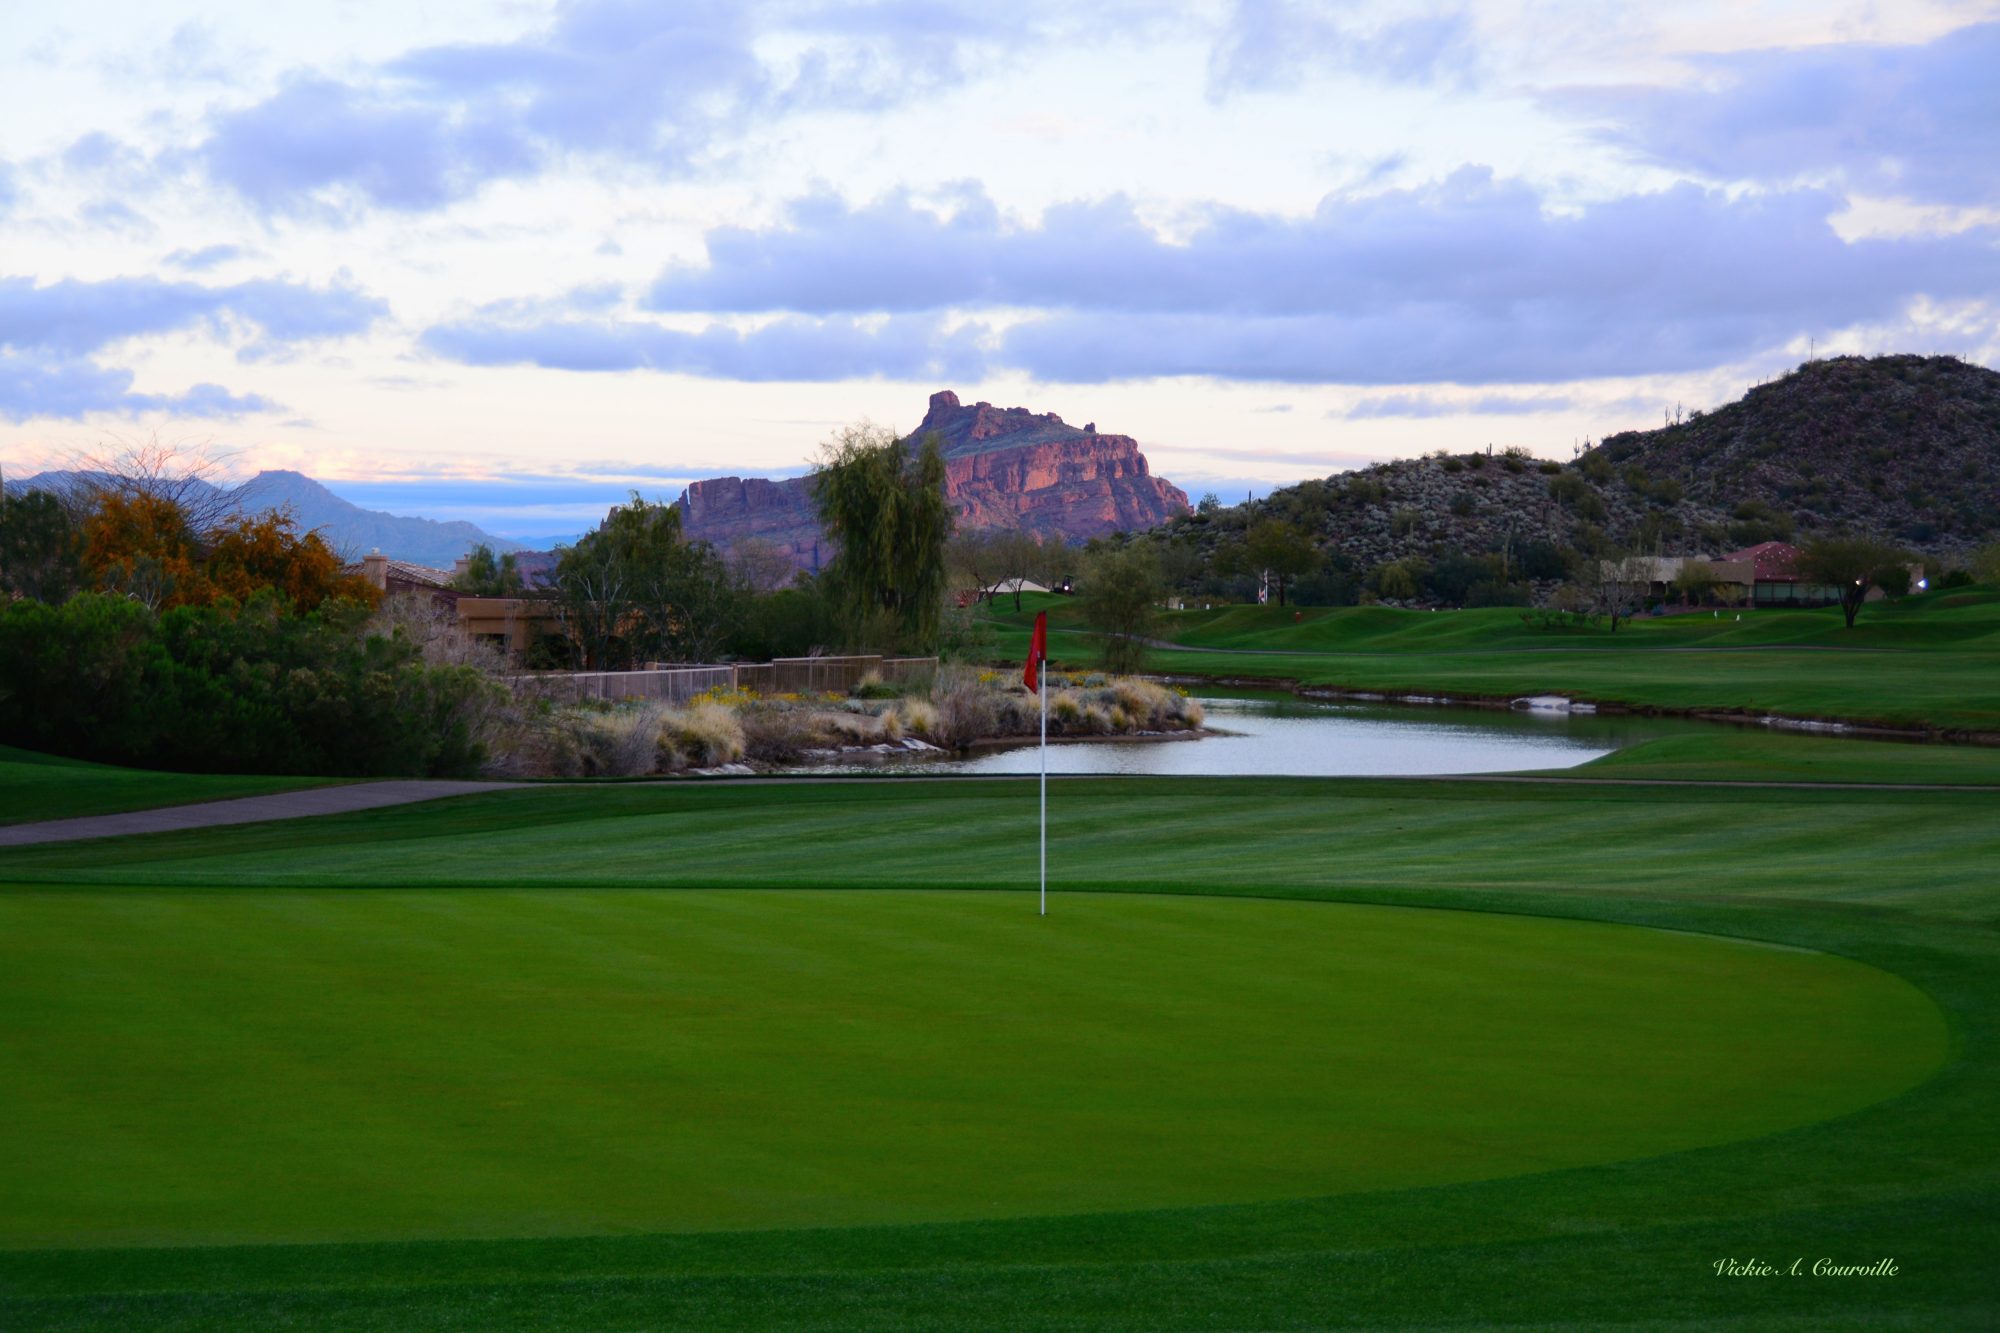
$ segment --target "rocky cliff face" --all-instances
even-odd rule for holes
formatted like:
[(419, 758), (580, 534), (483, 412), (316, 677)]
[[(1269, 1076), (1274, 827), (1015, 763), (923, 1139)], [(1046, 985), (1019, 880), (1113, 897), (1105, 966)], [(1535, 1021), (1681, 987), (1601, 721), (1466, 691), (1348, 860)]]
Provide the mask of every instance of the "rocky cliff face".
[[(947, 465), (946, 490), (962, 528), (1024, 528), (1079, 540), (1120, 530), (1142, 531), (1189, 511), (1186, 493), (1154, 475), (1131, 436), (1097, 433), (1094, 423), (1078, 429), (1055, 416), (982, 403), (966, 406), (949, 390), (931, 395), (928, 413), (912, 435), (939, 434)], [(833, 555), (820, 529), (804, 477), (776, 480), (724, 477), (692, 483), (679, 499), (688, 536), (726, 549), (753, 538), (785, 551), (801, 569), (816, 569)]]

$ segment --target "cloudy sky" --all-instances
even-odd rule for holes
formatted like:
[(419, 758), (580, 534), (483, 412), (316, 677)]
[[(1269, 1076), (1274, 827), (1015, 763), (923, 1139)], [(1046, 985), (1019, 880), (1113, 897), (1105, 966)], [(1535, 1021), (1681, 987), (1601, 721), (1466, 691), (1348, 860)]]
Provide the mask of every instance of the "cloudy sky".
[(693, 476), (794, 473), (834, 427), (865, 418), (907, 429), (939, 387), (1137, 435), (1161, 474), (1225, 498), (1399, 454), (1511, 444), (1566, 458), (1576, 443), (1732, 398), (1810, 352), (1913, 350), (2000, 361), (2000, 4), (1945, 1), (1608, 5), (1597, 0), (1422, 4), (648, 3), (622, 0), (77, 2), (0, 11), (0, 463), (15, 477), (122, 438), (207, 444), (240, 471), (298, 467), (369, 506), (476, 520), (505, 535), (573, 534), (630, 485), (668, 497)]

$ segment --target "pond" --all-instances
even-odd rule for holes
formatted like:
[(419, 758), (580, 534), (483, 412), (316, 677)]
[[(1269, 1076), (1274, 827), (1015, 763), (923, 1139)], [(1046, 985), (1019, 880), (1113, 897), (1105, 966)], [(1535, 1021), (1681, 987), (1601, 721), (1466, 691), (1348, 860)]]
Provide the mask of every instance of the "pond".
[[(1048, 770), (1056, 774), (1358, 776), (1421, 776), (1568, 768), (1647, 739), (1708, 729), (1714, 725), (1680, 719), (1359, 702), (1315, 701), (1278, 694), (1254, 696), (1202, 697), (1210, 728), (1225, 734), (1185, 741), (1076, 741), (1049, 745)], [(1031, 774), (1039, 771), (1038, 747), (1029, 745), (934, 762), (939, 769), (976, 774)]]

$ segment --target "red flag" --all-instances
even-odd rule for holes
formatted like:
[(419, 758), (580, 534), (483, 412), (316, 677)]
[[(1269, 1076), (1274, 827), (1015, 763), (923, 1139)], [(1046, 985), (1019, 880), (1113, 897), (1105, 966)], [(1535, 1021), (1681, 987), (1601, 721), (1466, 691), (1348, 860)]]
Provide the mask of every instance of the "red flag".
[(1036, 615), (1028, 660), (1024, 674), (1024, 682), (1029, 690), (1038, 691), (1040, 664), (1046, 659), (1047, 643), (1047, 612), (1043, 610)]

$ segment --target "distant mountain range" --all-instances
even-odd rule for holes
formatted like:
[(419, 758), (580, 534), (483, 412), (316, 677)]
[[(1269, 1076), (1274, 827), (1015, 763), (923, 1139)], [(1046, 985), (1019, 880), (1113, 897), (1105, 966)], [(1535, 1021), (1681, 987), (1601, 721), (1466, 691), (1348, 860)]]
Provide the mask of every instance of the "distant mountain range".
[[(291, 470), (266, 470), (233, 489), (195, 483), (198, 495), (221, 498), (229, 509), (253, 514), (288, 509), (299, 529), (317, 531), (330, 546), (351, 560), (378, 550), (394, 559), (448, 569), (475, 545), (484, 544), (498, 553), (528, 550), (521, 543), (498, 537), (471, 523), (462, 521), (441, 521), (364, 509), (342, 498), (314, 479)], [(84, 480), (84, 473), (52, 471), (6, 483), (9, 490), (43, 489), (63, 490)]]

